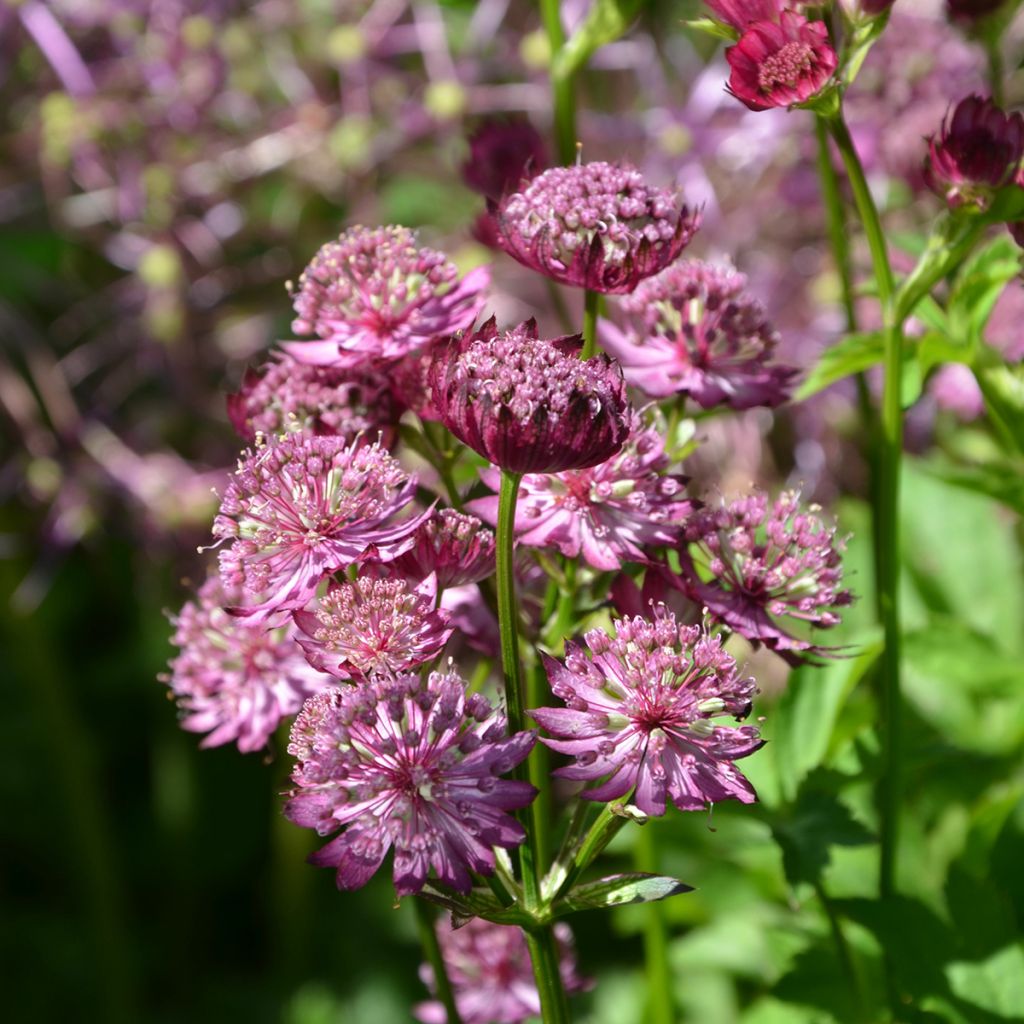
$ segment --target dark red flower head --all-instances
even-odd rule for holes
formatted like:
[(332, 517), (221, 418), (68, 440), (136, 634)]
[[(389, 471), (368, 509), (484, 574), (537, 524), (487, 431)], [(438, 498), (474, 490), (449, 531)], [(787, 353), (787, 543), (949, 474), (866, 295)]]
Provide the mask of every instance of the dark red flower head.
[(781, 11), (781, 0), (705, 0), (706, 5), (710, 8), (716, 19), (731, 26), (741, 33), (752, 23), (759, 21), (776, 21)]
[(929, 151), (924, 170), (925, 179), (930, 188), (952, 207), (970, 204), (983, 209), (988, 203), (992, 191), (1010, 182), (1018, 170), (1024, 151), (1024, 120), (1020, 113), (1007, 114), (988, 97), (972, 95), (960, 101), (950, 117), (947, 112), (938, 134), (929, 138)]
[(838, 64), (837, 55), (829, 43), (827, 27), (821, 22), (810, 22), (801, 15), (788, 10), (781, 12), (778, 21), (759, 21), (749, 25), (736, 45), (726, 49), (725, 54), (732, 71), (728, 85), (729, 91), (751, 109), (757, 111), (778, 107), (790, 107), (805, 102), (818, 94), (831, 78)]
[(547, 166), (547, 152), (541, 136), (529, 122), (523, 119), (509, 120), (492, 119), (482, 123), (468, 139), (470, 153), (462, 168), (463, 180), (470, 189), (497, 202), (507, 193), (516, 189), (527, 179), (531, 178)]
[(998, 10), (1006, 0), (946, 0), (947, 13), (952, 20), (968, 22), (980, 19)]
[(461, 441), (499, 467), (515, 472), (551, 473), (597, 465), (616, 454), (629, 434), (631, 420), (621, 368), (604, 354), (583, 361), (577, 357), (581, 344), (579, 335), (549, 340), (538, 339), (537, 325), (532, 319), (510, 330), (499, 332), (492, 316), (476, 333), (451, 337), (436, 346), (430, 371), (433, 404), (444, 424)]
[(635, 168), (599, 162), (552, 168), (532, 180), (522, 190), (504, 198), (499, 205), (491, 201), (489, 207), (495, 234), (495, 244), (522, 264), (557, 281), (597, 292), (618, 294), (632, 292), (641, 280), (661, 270), (675, 260), (699, 228), (700, 214), (679, 203), (677, 196), (668, 190), (649, 186)]

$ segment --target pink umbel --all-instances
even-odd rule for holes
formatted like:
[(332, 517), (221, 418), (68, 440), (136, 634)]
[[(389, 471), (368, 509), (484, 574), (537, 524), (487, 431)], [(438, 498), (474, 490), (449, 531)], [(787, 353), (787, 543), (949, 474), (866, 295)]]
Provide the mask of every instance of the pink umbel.
[(363, 887), (376, 872), (390, 849), (394, 847), (393, 881), (399, 896), (420, 892), (431, 870), (440, 883), (465, 893), (473, 886), (471, 872), (490, 874), (495, 869), (494, 847), (515, 848), (526, 837), (522, 827), (508, 812), (528, 805), (537, 791), (528, 783), (500, 778), (525, 759), (536, 739), (531, 731), (507, 737), (505, 723), (480, 694), (467, 695), (463, 680), (452, 671), (431, 673), (427, 679), (411, 674), (327, 690), (307, 701), (293, 726), (288, 752), (298, 760), (292, 779), (296, 785), (284, 810), (289, 820), (325, 836), (343, 827), (343, 833), (309, 858), (313, 865), (335, 867), (338, 888), (349, 890)]
[(545, 655), (545, 663), (553, 692), (566, 707), (534, 709), (528, 713), (550, 734), (541, 741), (554, 750), (575, 757), (575, 764), (556, 770), (556, 776), (599, 785), (582, 790), (586, 800), (611, 801), (629, 797), (640, 811), (657, 817), (665, 813), (668, 799), (680, 810), (696, 810), (728, 798), (748, 803), (757, 799), (753, 788), (732, 763), (756, 751), (763, 743), (756, 728), (724, 726), (714, 720), (725, 714), (741, 720), (749, 714), (755, 689), (754, 680), (738, 676), (734, 659), (722, 649), (720, 637), (709, 635), (701, 626), (682, 626), (663, 607), (652, 618), (627, 618), (614, 621), (612, 634), (597, 628), (584, 634), (588, 650), (567, 642), (564, 664)]
[(436, 510), (418, 528), (409, 549), (391, 563), (391, 568), (418, 582), (434, 573), (439, 590), (476, 583), (492, 575), (495, 570), (495, 539), (493, 531), (487, 529), (477, 517), (446, 508)]

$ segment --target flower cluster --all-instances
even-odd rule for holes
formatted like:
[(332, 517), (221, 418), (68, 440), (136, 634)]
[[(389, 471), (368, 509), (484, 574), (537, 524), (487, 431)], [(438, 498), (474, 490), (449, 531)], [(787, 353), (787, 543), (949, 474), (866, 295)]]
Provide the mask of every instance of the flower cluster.
[(602, 323), (603, 347), (621, 362), (627, 381), (655, 398), (676, 393), (686, 394), (704, 408), (725, 404), (738, 410), (761, 405), (774, 407), (787, 399), (796, 369), (770, 362), (779, 339), (761, 304), (745, 293), (746, 277), (731, 269), (694, 261), (680, 261), (640, 285), (634, 293), (618, 300), (618, 305), (628, 318), (625, 328), (606, 321)]
[(579, 360), (580, 337), (540, 340), (534, 320), (499, 333), (493, 317), (473, 334), (452, 338), (437, 347), (430, 370), (433, 404), (446, 427), (461, 441), (499, 467), (515, 472), (550, 472), (592, 466), (606, 460), (622, 446), (630, 430), (625, 385), (621, 371), (605, 355)]
[(215, 575), (200, 588), (194, 600), (187, 601), (173, 621), (175, 629), (171, 642), (180, 650), (170, 663), (167, 681), (183, 713), (182, 727), (191, 732), (207, 733), (200, 746), (209, 748), (234, 741), (243, 754), (263, 748), (282, 720), (296, 714), (305, 698), (321, 690), (329, 681), (306, 662), (296, 644), (291, 624), (271, 630), (241, 621), (223, 609), (231, 601)]
[(399, 896), (420, 892), (431, 869), (441, 883), (461, 892), (469, 892), (472, 872), (490, 875), (495, 867), (493, 847), (513, 848), (524, 840), (523, 828), (507, 812), (526, 806), (536, 793), (531, 784), (499, 778), (525, 759), (536, 739), (529, 731), (507, 738), (504, 722), (481, 695), (467, 695), (464, 681), (454, 672), (433, 673), (424, 681), (418, 674), (374, 679), (341, 689), (327, 689), (306, 702), (292, 729), (289, 753), (297, 759), (286, 817), (325, 836), (342, 827), (345, 831), (309, 859), (314, 865), (336, 867), (338, 888), (355, 889), (366, 884), (394, 846), (393, 880)]
[(724, 713), (740, 719), (748, 716), (755, 687), (753, 680), (737, 676), (735, 660), (721, 648), (721, 638), (707, 634), (700, 626), (682, 626), (664, 609), (652, 620), (637, 618), (614, 621), (612, 635), (597, 628), (584, 634), (589, 653), (575, 643), (567, 643), (564, 663), (544, 657), (553, 693), (567, 705), (563, 708), (538, 708), (529, 713), (551, 736), (541, 741), (558, 752), (576, 757), (575, 764), (556, 770), (556, 776), (587, 782), (604, 780), (581, 794), (589, 800), (611, 801), (632, 794), (633, 803), (645, 814), (661, 816), (669, 799), (681, 810), (694, 810), (729, 798), (748, 803), (757, 799), (754, 790), (732, 763), (756, 751), (763, 743), (754, 727), (728, 727), (713, 721)]
[(483, 293), (491, 280), (487, 268), (478, 268), (460, 279), (457, 268), (441, 252), (417, 245), (414, 234), (402, 226), (376, 228), (355, 227), (343, 233), (337, 241), (324, 244), (301, 276), (292, 297), (296, 315), (292, 328), (300, 335), (314, 335), (320, 340), (287, 343), (282, 347), (298, 361), (318, 365), (354, 365), (397, 360), (422, 348), (434, 338), (469, 327), (483, 307)]
[(311, 599), (324, 576), (372, 555), (383, 562), (398, 555), (428, 512), (396, 520), (395, 515), (408, 507), (414, 496), (415, 482), (379, 444), (346, 443), (343, 438), (299, 434), (247, 451), (225, 493), (212, 531), (217, 539), (231, 544), (220, 556), (221, 576), (227, 588), (242, 588), (249, 599), (235, 613), (261, 622), (274, 613), (301, 608)]
[(495, 536), (475, 517), (446, 508), (437, 510), (421, 524), (413, 536), (411, 546), (391, 563), (391, 568), (418, 582), (433, 574), (436, 578), (438, 591), (479, 582), (493, 574), (495, 567)]
[(836, 537), (836, 528), (826, 526), (816, 514), (817, 508), (803, 509), (797, 492), (784, 492), (771, 506), (765, 493), (754, 494), (717, 507), (700, 509), (687, 524), (685, 535), (689, 548), (680, 553), (687, 590), (717, 619), (750, 640), (780, 652), (824, 651), (806, 637), (807, 627), (828, 628), (840, 623), (837, 609), (852, 602), (850, 591), (842, 589), (841, 553), (845, 544)]
[(700, 215), (681, 204), (671, 192), (647, 185), (636, 168), (597, 162), (553, 168), (532, 179), (523, 189), (490, 206), (499, 247), (521, 263), (557, 281), (603, 293), (625, 293), (633, 290), (642, 279), (658, 272), (678, 257), (700, 226)]
[[(550, 474), (528, 474), (521, 480), (515, 525), (518, 542), (531, 547), (557, 547), (565, 557), (582, 558), (599, 570), (619, 569), (624, 562), (648, 562), (645, 546), (673, 544), (679, 538), (682, 526), (695, 506), (683, 493), (686, 477), (666, 473), (669, 462), (658, 427), (645, 427), (639, 416), (635, 414), (631, 434), (622, 449), (610, 459), (593, 467)], [(497, 522), (498, 497), (488, 497), (471, 502), (470, 508), (491, 522)], [(500, 481), (496, 470), (483, 471), (483, 480), (496, 491)]]

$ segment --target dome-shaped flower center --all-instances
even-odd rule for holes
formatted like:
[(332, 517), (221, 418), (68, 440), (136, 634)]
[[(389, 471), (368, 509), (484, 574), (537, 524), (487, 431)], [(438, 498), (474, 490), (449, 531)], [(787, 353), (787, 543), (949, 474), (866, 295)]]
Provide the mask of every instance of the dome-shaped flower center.
[(794, 87), (798, 84), (800, 77), (812, 69), (814, 62), (814, 50), (808, 43), (793, 39), (784, 45), (775, 53), (770, 55), (760, 62), (758, 69), (758, 84), (761, 91), (769, 93), (778, 86)]

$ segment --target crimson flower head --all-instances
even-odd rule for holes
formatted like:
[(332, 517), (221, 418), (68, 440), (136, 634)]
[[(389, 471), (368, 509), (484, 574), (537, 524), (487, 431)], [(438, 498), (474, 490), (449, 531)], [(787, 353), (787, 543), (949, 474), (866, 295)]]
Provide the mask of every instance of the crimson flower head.
[(470, 153), (462, 168), (463, 179), (469, 188), (492, 200), (498, 200), (509, 191), (518, 187), (525, 178), (533, 177), (547, 166), (547, 152), (542, 138), (530, 122), (524, 119), (491, 119), (481, 123), (469, 138)]
[(559, 282), (603, 293), (631, 292), (642, 279), (660, 271), (677, 257), (699, 228), (701, 215), (681, 204), (672, 192), (647, 185), (639, 172), (631, 166), (594, 162), (550, 169), (534, 178), (521, 190), (489, 206), (496, 232), (496, 244), (520, 263)]
[(525, 759), (536, 739), (531, 731), (507, 737), (505, 724), (481, 694), (467, 695), (465, 684), (458, 674), (433, 672), (425, 681), (417, 674), (373, 678), (353, 686), (326, 690), (306, 702), (293, 725), (288, 752), (298, 760), (292, 779), (296, 785), (283, 812), (294, 824), (315, 829), (323, 837), (343, 827), (343, 832), (310, 858), (314, 865), (335, 867), (338, 888), (348, 890), (363, 887), (376, 872), (390, 849), (394, 847), (393, 881), (399, 896), (420, 892), (431, 869), (441, 883), (465, 893), (472, 887), (470, 871), (488, 875), (494, 871), (494, 847), (513, 848), (526, 837), (522, 827), (508, 812), (528, 805), (537, 792), (529, 783), (500, 778)]
[(296, 639), (314, 668), (342, 679), (361, 679), (373, 674), (395, 674), (416, 668), (433, 659), (440, 653), (452, 632), (446, 614), (435, 609), (436, 581), (432, 576), (413, 590), (404, 579), (364, 575), (351, 582), (335, 583), (308, 609), (296, 611), (293, 616), (300, 633)]
[(705, 0), (706, 6), (711, 9), (716, 19), (732, 27), (741, 33), (753, 22), (764, 21), (777, 21), (781, 11), (781, 0)]
[(984, 209), (988, 204), (993, 190), (1009, 183), (1017, 172), (1024, 152), (1024, 117), (1019, 113), (1007, 114), (989, 98), (972, 95), (960, 101), (950, 117), (948, 112), (941, 125), (940, 132), (929, 139), (929, 152), (924, 171), (927, 185), (951, 207), (970, 205)]
[(310, 666), (296, 647), (293, 624), (269, 630), (229, 615), (224, 606), (237, 602), (237, 595), (229, 596), (215, 574), (205, 582), (194, 599), (185, 603), (173, 621), (175, 631), (171, 641), (180, 651), (171, 661), (166, 679), (183, 713), (182, 726), (187, 731), (207, 734), (200, 744), (205, 748), (234, 742), (243, 754), (264, 748), (282, 719), (296, 715), (304, 700), (330, 683), (330, 679)]
[(307, 365), (282, 352), (258, 370), (249, 368), (244, 375), (239, 392), (227, 397), (228, 416), (237, 433), (247, 441), (254, 442), (258, 433), (266, 436), (303, 431), (324, 435), (336, 435), (351, 441), (361, 434), (373, 438), (382, 433), (388, 438), (392, 434), (401, 411), (392, 397), (387, 378), (372, 371)]
[(391, 563), (391, 568), (410, 579), (420, 581), (434, 574), (439, 590), (476, 583), (492, 575), (495, 570), (495, 539), (493, 531), (487, 529), (477, 517), (446, 508), (436, 510), (422, 523), (413, 536), (411, 547)]
[(759, 111), (779, 107), (789, 107), (806, 102), (819, 93), (833, 76), (838, 64), (837, 55), (829, 43), (827, 26), (822, 22), (809, 22), (805, 17), (790, 10), (783, 10), (776, 21), (762, 20), (748, 25), (736, 44), (726, 49), (725, 56), (732, 70), (727, 89), (752, 110)]
[(343, 233), (337, 241), (324, 244), (301, 276), (292, 296), (296, 317), (292, 325), (297, 334), (315, 335), (318, 340), (285, 343), (282, 347), (299, 362), (319, 365), (354, 365), (397, 360), (424, 347), (433, 337), (453, 333), (469, 326), (481, 310), (490, 277), (487, 267), (476, 268), (460, 280), (457, 268), (441, 252), (417, 245), (414, 233), (405, 227), (392, 226), (375, 228), (355, 227)]
[(343, 438), (296, 434), (246, 452), (226, 490), (213, 529), (214, 537), (231, 545), (220, 553), (221, 576), (226, 588), (241, 588), (248, 600), (233, 613), (262, 623), (278, 612), (302, 608), (314, 594), (323, 577), (370, 556), (383, 562), (397, 556), (428, 512), (396, 519), (413, 501), (416, 483), (379, 444), (346, 443)]
[[(436, 927), (441, 951), (459, 1015), (464, 1024), (515, 1024), (541, 1016), (541, 1006), (524, 933), (520, 927), (493, 923), (480, 918), (473, 918), (455, 930), (447, 920), (439, 920)], [(565, 922), (557, 922), (553, 927), (559, 955), (559, 970), (565, 991), (570, 995), (592, 988), (592, 981), (578, 974), (571, 930)], [(446, 1011), (441, 1001), (433, 1000), (416, 1006), (414, 1012), (417, 1019), (425, 1024), (447, 1024)], [(424, 964), (421, 969), (421, 977), (432, 993), (437, 990), (431, 965)]]
[(513, 472), (553, 472), (596, 465), (617, 452), (629, 434), (630, 420), (624, 379), (618, 366), (602, 354), (584, 361), (577, 357), (582, 342), (578, 336), (541, 340), (533, 319), (500, 333), (492, 316), (476, 333), (450, 338), (436, 346), (430, 372), (434, 406), (445, 426), (461, 441), (499, 467)]
[(802, 509), (797, 492), (784, 492), (771, 506), (765, 493), (754, 494), (714, 508), (705, 506), (690, 519), (685, 531), (690, 552), (682, 552), (682, 570), (691, 595), (708, 609), (711, 615), (754, 643), (759, 642), (778, 652), (824, 652), (806, 637), (807, 627), (828, 628), (839, 624), (838, 608), (852, 603), (852, 594), (842, 588), (842, 540), (836, 538), (836, 528), (826, 526), (816, 514), (818, 508)]
[(602, 343), (606, 350), (620, 361), (627, 381), (657, 399), (676, 393), (685, 393), (705, 409), (724, 404), (736, 409), (778, 405), (787, 400), (796, 369), (770, 362), (779, 338), (760, 303), (746, 293), (746, 277), (734, 270), (695, 261), (680, 261), (640, 285), (632, 295), (622, 297), (617, 304), (629, 319), (624, 329), (610, 322), (602, 322)]
[[(649, 562), (645, 546), (674, 544), (681, 535), (682, 526), (696, 505), (683, 494), (687, 478), (665, 472), (669, 464), (660, 430), (645, 426), (638, 415), (634, 417), (631, 435), (619, 453), (597, 466), (551, 474), (528, 474), (521, 479), (514, 531), (520, 544), (535, 547), (557, 547), (565, 557), (580, 558), (599, 570), (616, 570), (625, 562)], [(490, 522), (497, 522), (497, 496), (472, 501), (469, 506)], [(493, 469), (481, 474), (486, 483), (496, 491), (501, 480)]]
[(553, 738), (541, 738), (548, 747), (576, 758), (575, 764), (556, 770), (556, 776), (600, 784), (581, 793), (587, 799), (612, 802), (631, 794), (634, 803), (645, 815), (663, 816), (668, 798), (681, 810), (696, 810), (728, 798), (750, 803), (757, 799), (753, 788), (732, 763), (764, 745), (755, 728), (724, 726), (714, 720), (725, 714), (742, 720), (750, 713), (755, 681), (737, 676), (735, 660), (722, 649), (720, 638), (708, 634), (700, 626), (682, 626), (662, 607), (653, 619), (627, 618), (613, 622), (613, 634), (597, 628), (584, 634), (588, 650), (567, 642), (565, 664), (544, 656), (552, 691), (567, 706), (538, 709), (528, 712)]
[(996, 11), (1004, 4), (1006, 0), (946, 0), (946, 6), (949, 17), (955, 21), (970, 22), (983, 18)]

